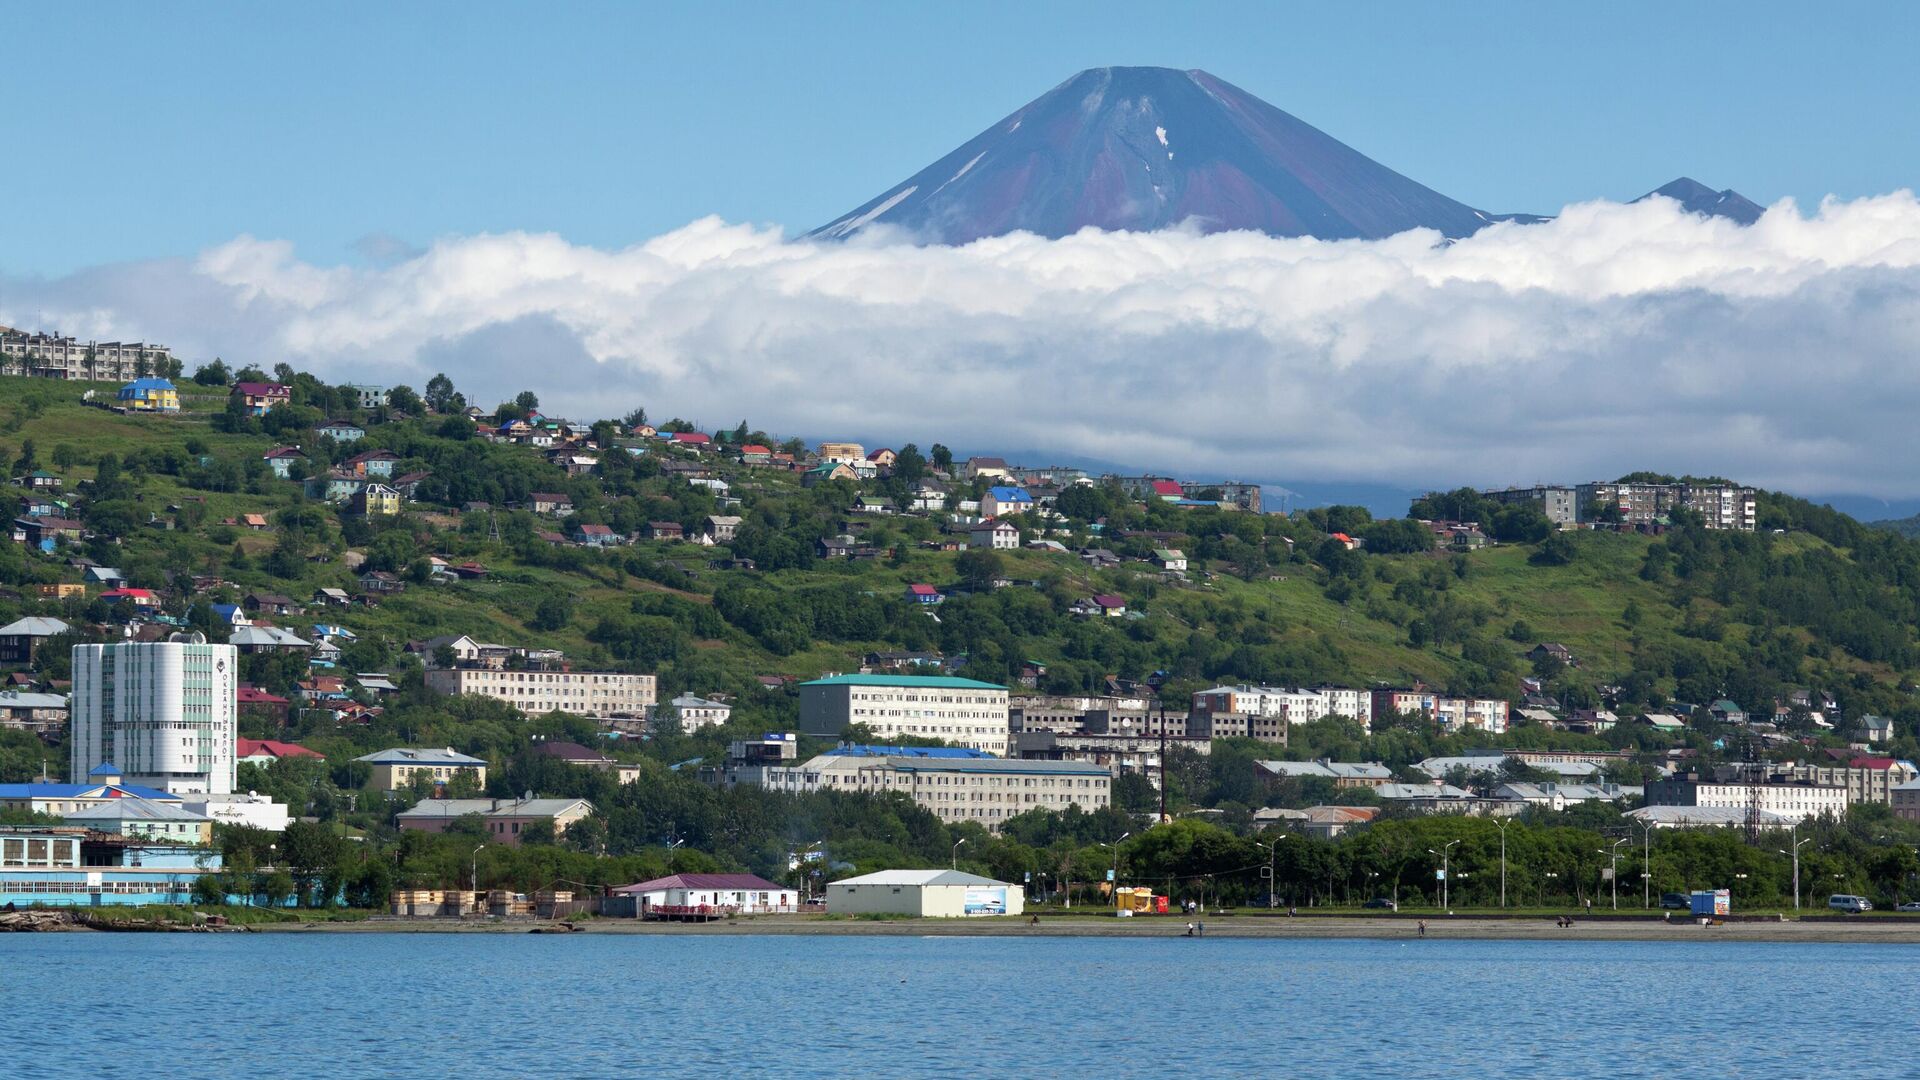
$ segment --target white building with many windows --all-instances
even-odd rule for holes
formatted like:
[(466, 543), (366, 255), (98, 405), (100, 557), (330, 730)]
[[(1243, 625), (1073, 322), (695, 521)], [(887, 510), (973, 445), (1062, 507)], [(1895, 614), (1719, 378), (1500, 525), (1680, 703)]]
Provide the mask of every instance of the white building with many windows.
[(99, 766), (113, 764), (126, 782), (176, 794), (231, 794), (235, 786), (237, 723), (237, 651), (229, 644), (210, 644), (198, 633), (163, 642), (126, 642), (72, 647), (72, 692), (70, 700), (70, 782), (83, 784)]
[(806, 734), (838, 737), (850, 724), (863, 724), (880, 740), (904, 737), (931, 738), (997, 755), (1006, 754), (1009, 734), (1007, 687), (955, 677), (905, 675), (835, 675), (800, 684), (800, 730)]
[(547, 666), (519, 670), (484, 666), (459, 666), (448, 668), (429, 668), (424, 675), (428, 689), (447, 695), (476, 695), (504, 701), (532, 716), (557, 711), (590, 718), (645, 717), (655, 703), (655, 676), (593, 671), (575, 671), (563, 667)]
[(949, 823), (975, 821), (996, 832), (1007, 819), (1038, 808), (1063, 811), (1074, 805), (1088, 813), (1110, 804), (1112, 774), (1106, 766), (1081, 762), (1009, 760), (986, 757), (923, 756), (908, 748), (890, 748), (905, 756), (834, 752), (823, 754), (793, 768), (767, 768), (761, 782), (772, 790), (794, 793), (825, 791), (880, 794), (899, 791)]

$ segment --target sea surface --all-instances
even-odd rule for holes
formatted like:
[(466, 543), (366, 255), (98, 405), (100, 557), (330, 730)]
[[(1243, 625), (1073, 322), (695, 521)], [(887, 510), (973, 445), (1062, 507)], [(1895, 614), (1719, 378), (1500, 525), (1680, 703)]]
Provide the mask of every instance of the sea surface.
[(1920, 1073), (1911, 1037), (1920, 947), (1810, 944), (1045, 938), (418, 934), (0, 934), (0, 1076), (22, 1078), (707, 1076), (1362, 1077), (1910, 1077)]

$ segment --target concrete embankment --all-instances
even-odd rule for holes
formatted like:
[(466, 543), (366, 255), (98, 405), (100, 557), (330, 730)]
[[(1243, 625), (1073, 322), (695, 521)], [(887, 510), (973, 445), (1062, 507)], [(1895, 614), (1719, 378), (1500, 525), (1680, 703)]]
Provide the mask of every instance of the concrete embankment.
[[(598, 919), (576, 922), (576, 933), (607, 935), (735, 936), (750, 935), (1075, 937), (1140, 938), (1187, 937), (1187, 916), (1118, 919), (1107, 916), (1042, 916), (1037, 926), (1026, 918), (861, 920), (804, 915), (746, 917), (706, 923), (683, 923)], [(1684, 919), (1576, 919), (1571, 927), (1559, 927), (1553, 918), (1481, 918), (1457, 916), (1428, 918), (1425, 936), (1432, 939), (1683, 941), (1808, 942), (1847, 942), (1920, 945), (1920, 922), (1881, 920), (1732, 921), (1706, 926)], [(1206, 938), (1317, 939), (1420, 939), (1419, 921), (1408, 918), (1208, 916), (1200, 919)], [(526, 933), (555, 924), (520, 920), (373, 919), (362, 921), (263, 925), (262, 932), (435, 933)]]

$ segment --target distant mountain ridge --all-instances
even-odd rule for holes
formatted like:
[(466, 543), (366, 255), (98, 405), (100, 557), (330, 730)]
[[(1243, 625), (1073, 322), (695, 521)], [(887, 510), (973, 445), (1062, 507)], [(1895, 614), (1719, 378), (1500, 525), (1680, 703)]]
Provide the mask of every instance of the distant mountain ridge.
[(1634, 200), (1635, 204), (1658, 195), (1675, 200), (1688, 212), (1733, 220), (1743, 225), (1751, 225), (1763, 215), (1764, 208), (1731, 189), (1716, 191), (1689, 177), (1683, 176)]

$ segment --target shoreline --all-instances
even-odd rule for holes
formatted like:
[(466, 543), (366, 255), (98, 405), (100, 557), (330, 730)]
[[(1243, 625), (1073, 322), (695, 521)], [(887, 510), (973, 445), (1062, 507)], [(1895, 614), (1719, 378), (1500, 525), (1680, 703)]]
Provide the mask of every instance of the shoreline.
[[(1174, 916), (1120, 920), (1109, 916), (1043, 916), (1036, 927), (1023, 918), (959, 919), (836, 920), (813, 916), (754, 916), (701, 924), (598, 919), (575, 922), (572, 935), (754, 936), (1185, 938), (1187, 918)], [(1920, 945), (1920, 923), (1770, 921), (1730, 922), (1704, 928), (1693, 921), (1627, 920), (1577, 920), (1570, 928), (1557, 927), (1551, 919), (1500, 919), (1459, 916), (1429, 918), (1426, 938), (1479, 940), (1712, 941)], [(1421, 939), (1417, 921), (1406, 919), (1319, 917), (1297, 919), (1227, 916), (1202, 919), (1206, 938), (1267, 939)], [(262, 933), (337, 933), (568, 934), (556, 921), (478, 921), (390, 918), (359, 921), (256, 924), (252, 929)]]

